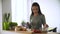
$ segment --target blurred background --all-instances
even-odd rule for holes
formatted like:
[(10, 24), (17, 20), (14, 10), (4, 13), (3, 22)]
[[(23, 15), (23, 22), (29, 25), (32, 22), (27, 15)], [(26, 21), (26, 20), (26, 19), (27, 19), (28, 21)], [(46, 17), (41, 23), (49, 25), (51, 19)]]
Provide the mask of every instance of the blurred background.
[[(10, 13), (11, 16), (10, 17), (9, 21), (16, 22), (19, 24), (17, 25), (21, 25), (22, 20), (23, 21), (28, 22), (30, 22), (31, 6), (34, 1), (35, 2), (39, 3), (42, 13), (45, 15), (46, 21), (46, 22), (49, 26), (50, 27), (57, 27), (57, 32), (60, 32), (60, 0), (0, 0), (0, 29), (2, 32), (2, 23), (4, 20), (3, 16), (4, 16), (5, 13)], [(0, 33), (1, 33), (1, 32), (0, 31)]]

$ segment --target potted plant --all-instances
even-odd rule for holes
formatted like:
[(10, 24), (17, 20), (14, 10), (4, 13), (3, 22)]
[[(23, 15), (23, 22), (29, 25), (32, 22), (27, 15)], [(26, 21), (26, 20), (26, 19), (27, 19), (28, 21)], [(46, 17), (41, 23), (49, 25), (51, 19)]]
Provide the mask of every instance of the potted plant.
[(3, 30), (9, 30), (9, 21), (10, 13), (5, 13), (4, 16), (3, 28)]
[(15, 26), (19, 25), (15, 22), (10, 22), (9, 24), (9, 28), (10, 30), (14, 30), (15, 28)]

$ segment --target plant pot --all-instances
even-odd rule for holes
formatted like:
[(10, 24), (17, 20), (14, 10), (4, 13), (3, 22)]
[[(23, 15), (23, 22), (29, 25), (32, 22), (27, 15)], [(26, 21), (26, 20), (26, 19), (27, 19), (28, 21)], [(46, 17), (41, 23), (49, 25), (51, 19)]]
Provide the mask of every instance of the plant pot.
[(3, 25), (3, 30), (9, 30), (9, 23), (8, 22), (4, 22)]

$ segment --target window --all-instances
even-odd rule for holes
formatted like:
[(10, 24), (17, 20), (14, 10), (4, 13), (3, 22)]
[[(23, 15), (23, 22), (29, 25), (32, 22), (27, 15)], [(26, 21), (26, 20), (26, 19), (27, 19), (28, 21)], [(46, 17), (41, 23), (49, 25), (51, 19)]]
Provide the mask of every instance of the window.
[[(12, 22), (17, 22), (19, 26), (20, 24), (21, 26), (21, 22), (24, 20), (26, 22), (30, 21), (29, 20), (30, 14), (31, 12), (27, 11), (30, 10), (27, 8), (28, 2), (27, 4), (27, 0), (11, 0), (12, 12)], [(27, 9), (28, 9), (29, 10), (27, 10)]]

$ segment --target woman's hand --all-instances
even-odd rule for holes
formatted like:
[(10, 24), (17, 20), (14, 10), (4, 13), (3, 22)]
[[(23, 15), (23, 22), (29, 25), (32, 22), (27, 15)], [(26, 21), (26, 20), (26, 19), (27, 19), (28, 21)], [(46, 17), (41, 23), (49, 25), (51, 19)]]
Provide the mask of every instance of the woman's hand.
[(46, 24), (44, 24), (44, 28), (47, 28), (50, 27)]

